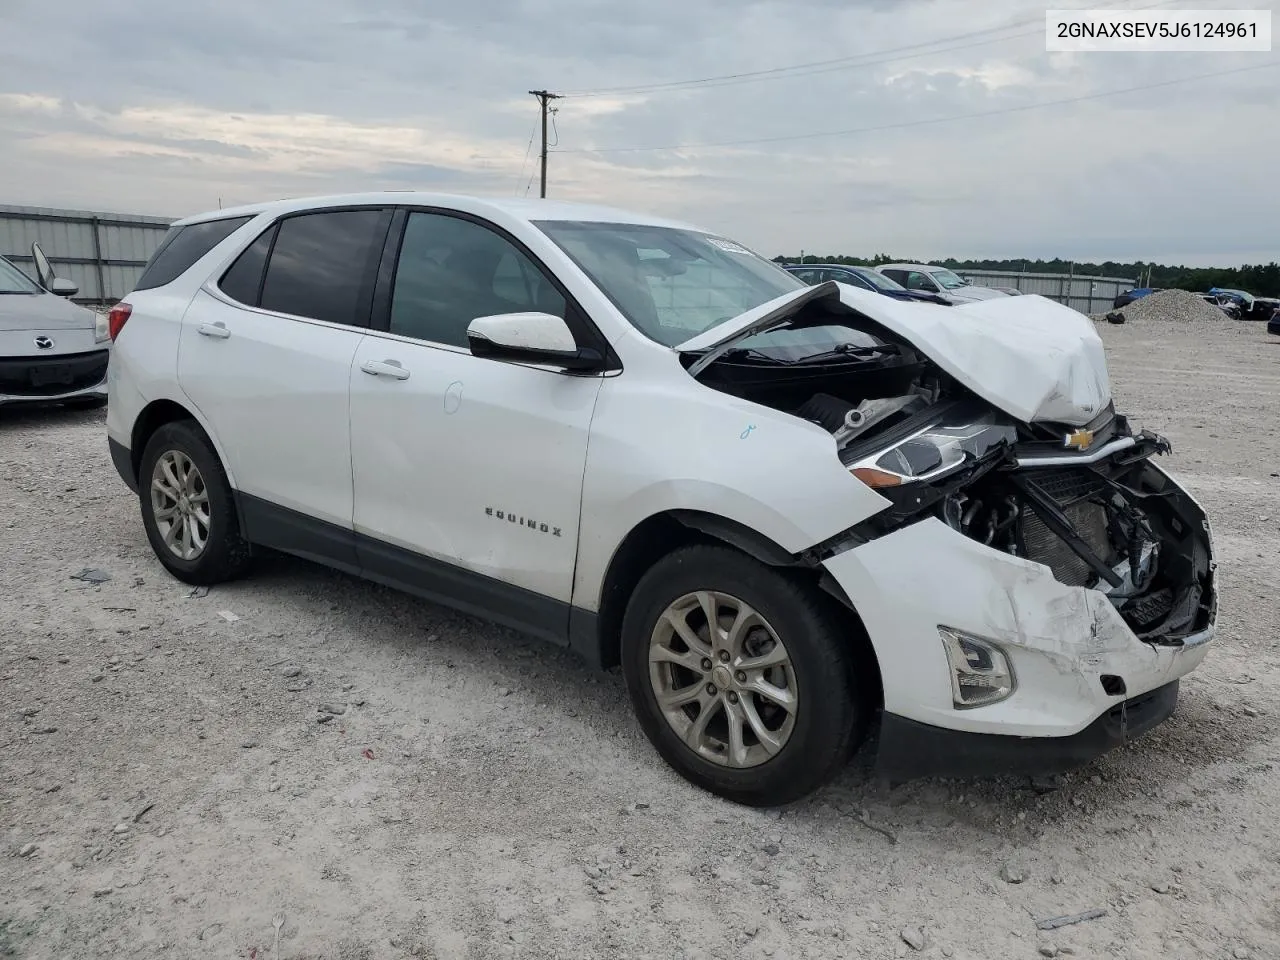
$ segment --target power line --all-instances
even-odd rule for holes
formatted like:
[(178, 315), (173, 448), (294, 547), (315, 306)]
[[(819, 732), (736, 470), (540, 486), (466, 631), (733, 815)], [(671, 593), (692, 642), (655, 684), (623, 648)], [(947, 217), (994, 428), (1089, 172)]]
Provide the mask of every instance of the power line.
[(519, 184), (524, 178), (524, 171), (528, 162), (534, 139), (537, 133), (538, 127), (538, 122), (536, 118), (527, 146), (516, 183), (516, 191), (518, 194), (519, 188)]
[[(971, 48), (1026, 36), (1039, 35), (1043, 30), (1043, 16), (1009, 23), (1003, 26), (986, 28), (935, 40), (837, 58), (732, 74), (568, 93), (562, 96), (568, 99), (712, 88), (746, 83), (805, 76), (875, 65)], [(1033, 24), (1041, 24), (1042, 28), (1004, 36), (988, 36)], [(1090, 5), (1090, 10), (1119, 6), (1128, 0), (1107, 0)], [(1163, 0), (1132, 9), (1140, 10), (1167, 5), (1178, 0)], [(978, 37), (989, 37), (973, 43), (957, 44), (953, 42)]]
[(600, 154), (668, 151), (762, 144), (843, 136), (861, 133), (878, 132), (995, 116), (1087, 101), (1196, 81), (1280, 66), (1280, 60), (1267, 63), (1172, 79), (1153, 83), (1012, 107), (927, 119), (803, 134), (700, 143), (653, 146), (559, 149), (556, 153), (581, 153)]

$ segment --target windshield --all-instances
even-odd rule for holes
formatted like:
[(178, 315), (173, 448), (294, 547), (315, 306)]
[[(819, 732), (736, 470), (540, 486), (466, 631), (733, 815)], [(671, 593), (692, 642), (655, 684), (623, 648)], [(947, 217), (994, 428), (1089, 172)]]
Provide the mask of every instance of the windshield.
[(673, 347), (739, 314), (807, 284), (737, 243), (698, 232), (656, 226), (591, 222), (543, 221), (535, 223), (582, 269), (636, 328), (656, 342)]
[(37, 294), (41, 292), (41, 288), (28, 278), (16, 266), (0, 256), (0, 294)]
[(880, 290), (889, 291), (903, 291), (907, 289), (892, 279), (869, 268), (851, 268), (852, 272), (863, 278)]
[(930, 271), (930, 276), (942, 287), (949, 290), (954, 289), (968, 285), (966, 281), (951, 271), (944, 269), (938, 269), (940, 270)]

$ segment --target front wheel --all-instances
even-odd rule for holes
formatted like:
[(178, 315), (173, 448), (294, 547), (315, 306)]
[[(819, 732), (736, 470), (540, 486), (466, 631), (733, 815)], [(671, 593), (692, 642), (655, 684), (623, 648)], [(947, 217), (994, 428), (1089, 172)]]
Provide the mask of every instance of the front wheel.
[(204, 433), (194, 421), (177, 421), (160, 426), (145, 446), (139, 470), (139, 496), (144, 526), (149, 540), (159, 560), (176, 578), (195, 585), (211, 585), (239, 577), (250, 563), (250, 548), (242, 535), (232, 491), (218, 457)]
[(729, 548), (698, 546), (681, 549), (658, 562), (638, 583), (623, 620), (622, 663), (629, 692), (643, 729), (660, 754), (689, 781), (728, 799), (754, 806), (777, 806), (805, 796), (835, 775), (864, 737), (866, 713), (855, 680), (856, 644), (820, 592)]

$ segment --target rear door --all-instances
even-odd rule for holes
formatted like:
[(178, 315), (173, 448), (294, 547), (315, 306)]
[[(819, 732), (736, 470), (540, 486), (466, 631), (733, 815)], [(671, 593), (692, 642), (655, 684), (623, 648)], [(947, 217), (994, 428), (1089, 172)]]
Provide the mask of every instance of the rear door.
[(219, 437), (239, 492), (249, 539), (305, 555), (319, 555), (355, 567), (354, 547), (349, 543), (352, 517), (349, 390), (351, 362), (368, 325), (374, 279), (392, 212), (379, 208), (308, 211), (280, 219), (251, 243), (225, 273), (202, 286), (184, 319), (179, 362), (179, 382)]

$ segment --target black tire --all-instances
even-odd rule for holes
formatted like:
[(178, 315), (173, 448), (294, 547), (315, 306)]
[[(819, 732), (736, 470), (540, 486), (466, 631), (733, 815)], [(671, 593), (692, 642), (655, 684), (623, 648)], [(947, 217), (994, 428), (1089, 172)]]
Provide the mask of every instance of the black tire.
[(107, 398), (103, 397), (86, 397), (84, 398), (77, 398), (63, 401), (63, 405), (69, 408), (79, 410), (90, 410), (104, 408), (107, 404)]
[[(814, 587), (729, 548), (699, 545), (680, 549), (659, 561), (643, 576), (630, 599), (623, 622), (621, 657), (626, 683), (641, 726), (661, 756), (690, 782), (730, 800), (752, 806), (780, 806), (809, 794), (832, 778), (848, 761), (867, 733), (868, 706), (855, 670), (863, 653), (847, 622), (837, 616), (833, 601)], [(789, 653), (798, 698), (791, 735), (777, 754), (754, 767), (736, 768), (706, 759), (686, 745), (660, 710), (649, 672), (649, 644), (656, 626), (669, 605), (686, 595), (703, 589), (730, 595), (753, 607), (771, 626)]]
[[(233, 494), (221, 463), (204, 432), (193, 420), (183, 420), (164, 424), (154, 433), (144, 448), (139, 469), (139, 498), (144, 527), (155, 554), (165, 568), (180, 580), (195, 585), (211, 585), (234, 579), (245, 573), (251, 560), (250, 546), (242, 534)], [(169, 452), (181, 453), (191, 460), (199, 472), (208, 496), (209, 514), (208, 536), (204, 550), (191, 560), (181, 558), (166, 545), (154, 511), (151, 491), (153, 475), (158, 461)]]

